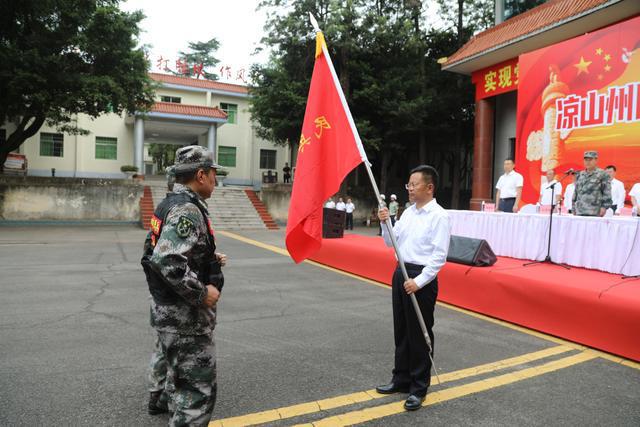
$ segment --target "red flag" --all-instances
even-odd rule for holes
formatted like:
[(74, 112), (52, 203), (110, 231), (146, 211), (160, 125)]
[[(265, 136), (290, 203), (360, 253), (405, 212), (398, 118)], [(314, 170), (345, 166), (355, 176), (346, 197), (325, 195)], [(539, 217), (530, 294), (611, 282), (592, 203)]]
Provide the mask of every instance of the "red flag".
[(298, 155), (286, 230), (286, 246), (293, 260), (298, 263), (307, 258), (320, 248), (322, 237), (322, 210), (325, 200), (336, 193), (346, 175), (360, 163), (367, 159), (325, 45), (323, 34), (318, 31), (316, 41), (316, 57), (300, 139)]

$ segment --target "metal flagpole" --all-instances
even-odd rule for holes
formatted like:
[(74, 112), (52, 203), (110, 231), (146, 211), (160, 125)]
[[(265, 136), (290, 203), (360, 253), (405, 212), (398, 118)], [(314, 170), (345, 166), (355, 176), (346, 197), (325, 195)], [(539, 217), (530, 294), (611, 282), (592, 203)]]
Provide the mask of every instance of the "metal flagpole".
[[(367, 157), (361, 142), (358, 132), (347, 104), (342, 89), (324, 42), (322, 48), (332, 75), (336, 89), (343, 105), (344, 110), (355, 138), (374, 191), (380, 208), (383, 206), (378, 187), (374, 177)], [(439, 384), (441, 383), (432, 355), (432, 344), (417, 300), (413, 292), (410, 297), (423, 334), (427, 345), (428, 355)], [(394, 250), (404, 278), (405, 282), (409, 280), (404, 261), (399, 251), (396, 238), (392, 231), (393, 228), (389, 217), (385, 222), (386, 229), (391, 239)], [(311, 13), (309, 13), (311, 22), (316, 32), (322, 33), (315, 18)]]

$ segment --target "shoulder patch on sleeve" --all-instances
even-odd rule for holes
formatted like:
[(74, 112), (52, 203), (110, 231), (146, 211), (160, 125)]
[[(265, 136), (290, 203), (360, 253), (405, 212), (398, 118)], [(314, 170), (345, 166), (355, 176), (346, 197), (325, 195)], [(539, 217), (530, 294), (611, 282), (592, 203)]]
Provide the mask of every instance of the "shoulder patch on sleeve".
[(184, 238), (187, 237), (193, 233), (195, 226), (192, 220), (184, 215), (180, 217), (176, 226), (176, 231), (177, 235)]

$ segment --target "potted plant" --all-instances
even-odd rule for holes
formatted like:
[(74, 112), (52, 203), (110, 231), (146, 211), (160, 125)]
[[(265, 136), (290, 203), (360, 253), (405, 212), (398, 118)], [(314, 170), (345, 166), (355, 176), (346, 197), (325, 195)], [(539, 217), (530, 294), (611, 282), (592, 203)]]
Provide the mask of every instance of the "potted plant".
[(216, 178), (218, 185), (218, 186), (222, 187), (225, 179), (228, 174), (228, 171), (224, 169), (217, 169), (216, 172)]
[(131, 165), (124, 165), (120, 167), (121, 172), (122, 172), (126, 174), (127, 178), (132, 178), (137, 171), (138, 173), (138, 167)]

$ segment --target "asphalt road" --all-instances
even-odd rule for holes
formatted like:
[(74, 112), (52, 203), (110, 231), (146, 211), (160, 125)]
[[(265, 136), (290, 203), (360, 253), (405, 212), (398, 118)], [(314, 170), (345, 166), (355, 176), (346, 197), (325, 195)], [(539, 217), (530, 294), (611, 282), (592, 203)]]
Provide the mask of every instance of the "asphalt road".
[[(367, 425), (575, 425), (640, 426), (640, 366), (567, 343), (502, 325), (440, 304), (436, 309), (436, 363), (444, 383), (433, 385), (425, 408), (410, 414), (401, 410), (402, 395), (382, 397), (371, 392), (375, 385), (389, 381), (393, 354), (390, 290), (307, 262), (297, 265), (279, 252), (283, 233), (265, 232), (244, 233), (244, 238), (218, 233), (219, 248), (229, 256), (217, 330), (219, 394), (213, 420), (214, 425), (244, 424), (261, 421), (271, 426), (310, 423), (329, 425), (360, 423)], [(167, 417), (146, 414), (146, 368), (155, 335), (148, 325), (148, 292), (139, 263), (144, 231), (132, 226), (41, 227), (0, 227), (0, 425), (165, 425)]]

